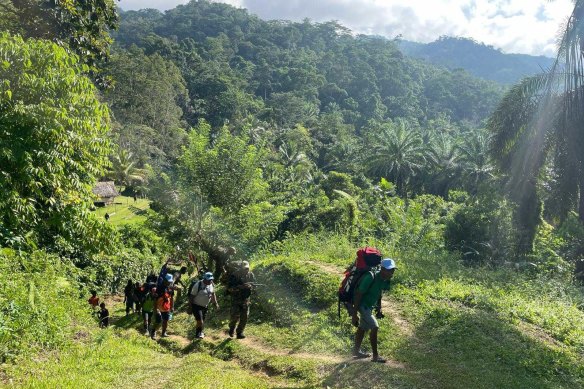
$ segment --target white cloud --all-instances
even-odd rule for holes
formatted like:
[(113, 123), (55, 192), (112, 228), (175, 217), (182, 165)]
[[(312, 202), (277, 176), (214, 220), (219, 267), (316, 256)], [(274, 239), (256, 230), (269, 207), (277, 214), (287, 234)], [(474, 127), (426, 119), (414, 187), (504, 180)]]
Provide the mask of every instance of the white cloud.
[[(500, 48), (506, 52), (553, 55), (555, 50), (555, 41), (560, 27), (572, 10), (573, 5), (572, 0), (375, 0), (227, 0), (223, 2), (243, 7), (265, 19), (288, 19), (297, 21), (308, 18), (318, 22), (336, 20), (359, 33), (376, 34), (391, 37), (401, 34), (406, 39), (423, 42), (430, 42), (443, 35), (470, 37), (478, 41)], [(161, 9), (169, 9), (187, 0), (121, 0), (121, 8), (132, 9), (150, 7)]]

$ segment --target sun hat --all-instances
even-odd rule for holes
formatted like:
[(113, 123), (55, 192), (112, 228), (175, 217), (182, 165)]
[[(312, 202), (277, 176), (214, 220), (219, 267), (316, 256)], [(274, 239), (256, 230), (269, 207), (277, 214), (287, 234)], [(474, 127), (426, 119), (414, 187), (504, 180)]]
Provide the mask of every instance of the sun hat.
[(381, 261), (381, 267), (387, 270), (395, 269), (396, 267), (395, 261), (394, 260), (389, 258), (386, 258)]

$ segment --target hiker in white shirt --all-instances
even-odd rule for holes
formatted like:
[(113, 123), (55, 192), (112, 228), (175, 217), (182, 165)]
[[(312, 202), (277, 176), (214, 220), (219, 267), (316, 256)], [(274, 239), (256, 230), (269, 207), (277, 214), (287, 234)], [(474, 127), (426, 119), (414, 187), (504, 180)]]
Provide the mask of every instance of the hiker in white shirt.
[(196, 338), (204, 339), (203, 327), (209, 303), (212, 302), (217, 310), (219, 307), (215, 293), (213, 279), (214, 281), (213, 273), (208, 272), (204, 274), (203, 279), (192, 283), (189, 289), (189, 303), (191, 304), (192, 312), (197, 322), (196, 333)]

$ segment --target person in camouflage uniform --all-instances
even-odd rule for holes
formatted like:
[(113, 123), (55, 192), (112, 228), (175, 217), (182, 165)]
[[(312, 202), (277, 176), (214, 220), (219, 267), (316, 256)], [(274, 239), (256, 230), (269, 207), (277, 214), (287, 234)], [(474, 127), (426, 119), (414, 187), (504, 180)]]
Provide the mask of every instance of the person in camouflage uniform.
[(244, 331), (249, 315), (250, 297), (255, 282), (255, 278), (249, 267), (249, 263), (243, 260), (241, 269), (237, 273), (230, 275), (228, 282), (228, 290), (231, 297), (230, 322), (229, 325), (229, 336), (233, 337), (235, 332), (237, 336), (237, 339), (245, 339)]

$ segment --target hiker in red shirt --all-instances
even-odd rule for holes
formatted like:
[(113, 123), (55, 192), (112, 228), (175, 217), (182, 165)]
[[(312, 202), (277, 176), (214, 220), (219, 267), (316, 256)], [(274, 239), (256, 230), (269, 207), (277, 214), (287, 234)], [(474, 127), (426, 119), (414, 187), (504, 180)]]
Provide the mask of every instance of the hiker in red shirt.
[(97, 296), (97, 292), (95, 291), (91, 291), (91, 296), (88, 300), (88, 302), (94, 311), (98, 311), (97, 310), (99, 306), (99, 299)]

